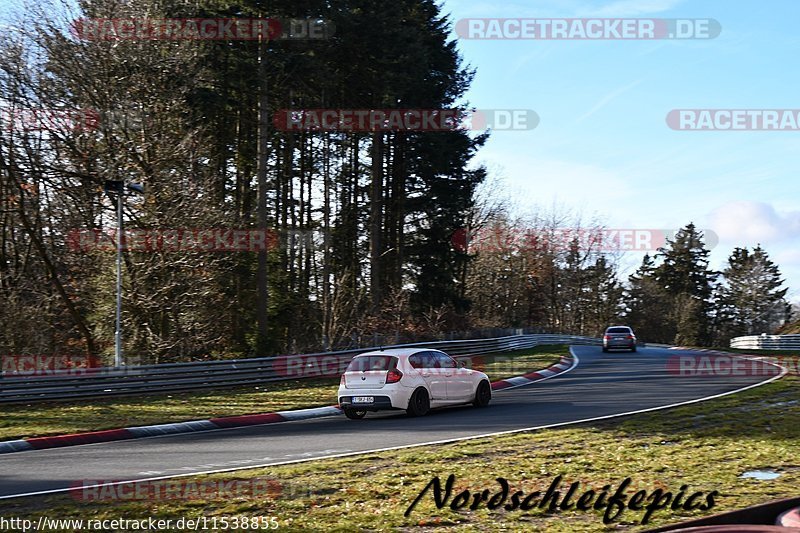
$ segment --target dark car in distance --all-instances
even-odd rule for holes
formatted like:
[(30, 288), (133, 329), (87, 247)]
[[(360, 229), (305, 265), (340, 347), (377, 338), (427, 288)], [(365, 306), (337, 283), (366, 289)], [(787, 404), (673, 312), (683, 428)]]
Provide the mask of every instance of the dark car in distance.
[(627, 326), (609, 326), (606, 330), (603, 336), (603, 352), (608, 352), (613, 349), (626, 349), (636, 353), (636, 337), (632, 329)]

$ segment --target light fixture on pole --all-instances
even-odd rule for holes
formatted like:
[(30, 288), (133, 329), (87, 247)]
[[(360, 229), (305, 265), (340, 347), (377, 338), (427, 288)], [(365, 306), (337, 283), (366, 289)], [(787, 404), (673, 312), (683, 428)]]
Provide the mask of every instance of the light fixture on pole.
[(122, 325), (121, 321), (122, 301), (122, 252), (123, 230), (123, 198), (126, 190), (140, 194), (144, 194), (144, 187), (140, 184), (134, 183), (126, 184), (121, 180), (106, 180), (104, 187), (104, 191), (109, 194), (110, 198), (114, 199), (111, 193), (116, 193), (117, 211), (117, 246), (116, 269), (116, 310), (115, 333), (115, 350), (114, 365), (116, 369), (123, 365), (122, 342)]

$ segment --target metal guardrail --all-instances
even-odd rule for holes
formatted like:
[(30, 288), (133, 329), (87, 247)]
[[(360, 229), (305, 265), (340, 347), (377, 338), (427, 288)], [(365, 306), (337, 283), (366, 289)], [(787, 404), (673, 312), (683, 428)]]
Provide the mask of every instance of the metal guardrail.
[(743, 349), (756, 349), (781, 350), (800, 349), (800, 334), (790, 334), (788, 335), (756, 335), (737, 337), (730, 340), (730, 348)]
[[(85, 369), (78, 371), (52, 371), (40, 376), (18, 375), (4, 375), (0, 382), (0, 403), (71, 400), (122, 395), (149, 394), (232, 387), (304, 378), (337, 377), (342, 373), (355, 355), (380, 348), (375, 347), (335, 352), (220, 361), (133, 366), (120, 369), (110, 368)], [(538, 335), (521, 335), (478, 340), (440, 341), (386, 346), (382, 348), (425, 347), (439, 349), (459, 359), (467, 359), (486, 354), (499, 353), (549, 344), (602, 344), (601, 339), (579, 336), (542, 334)]]

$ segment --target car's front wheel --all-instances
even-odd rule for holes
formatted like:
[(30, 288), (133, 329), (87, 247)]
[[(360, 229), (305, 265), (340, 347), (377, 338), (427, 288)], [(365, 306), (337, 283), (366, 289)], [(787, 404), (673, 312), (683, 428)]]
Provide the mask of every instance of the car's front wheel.
[(415, 390), (410, 399), (407, 411), (408, 415), (413, 416), (424, 416), (430, 410), (430, 399), (427, 390), (421, 387)]
[(345, 415), (348, 419), (354, 420), (363, 419), (366, 414), (366, 410), (358, 409), (347, 408), (343, 410)]
[(476, 390), (475, 398), (472, 404), (476, 407), (487, 407), (491, 399), (491, 388), (488, 382), (484, 381), (481, 381)]

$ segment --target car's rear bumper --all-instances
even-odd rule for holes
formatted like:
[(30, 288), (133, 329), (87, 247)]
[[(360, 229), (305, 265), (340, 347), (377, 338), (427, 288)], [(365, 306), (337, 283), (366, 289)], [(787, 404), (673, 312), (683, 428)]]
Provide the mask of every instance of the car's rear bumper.
[[(374, 411), (396, 409), (400, 409), (400, 407), (393, 407), (391, 397), (368, 394), (353, 394), (348, 396), (339, 396), (339, 406), (343, 409), (350, 408), (369, 411)], [(366, 397), (372, 397), (374, 401), (370, 403), (353, 403), (353, 397)]]
[[(341, 407), (356, 408), (374, 411), (388, 409), (407, 409), (413, 389), (405, 386), (399, 383), (394, 383), (378, 388), (349, 388), (340, 386), (337, 392), (337, 396)], [(365, 397), (374, 397), (373, 403), (364, 404), (360, 403), (354, 404), (351, 399), (356, 396)]]
[(632, 349), (636, 347), (636, 342), (629, 342), (627, 343), (608, 343), (603, 345), (607, 349)]

